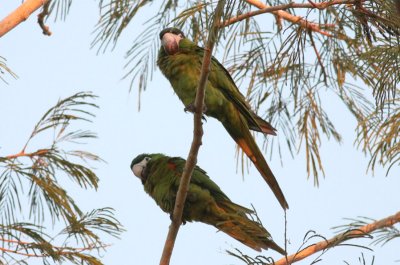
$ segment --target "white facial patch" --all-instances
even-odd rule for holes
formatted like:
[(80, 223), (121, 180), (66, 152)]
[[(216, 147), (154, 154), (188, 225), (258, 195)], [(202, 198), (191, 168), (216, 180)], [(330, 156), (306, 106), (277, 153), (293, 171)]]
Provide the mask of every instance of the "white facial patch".
[(142, 161), (136, 164), (132, 167), (132, 171), (135, 176), (139, 178), (142, 178), (142, 174), (144, 169), (146, 168), (147, 164), (150, 160), (150, 158), (149, 157), (145, 157)]
[(181, 39), (183, 39), (182, 33), (177, 35), (172, 33), (167, 32), (169, 33), (165, 33), (162, 38), (162, 44), (167, 54), (172, 55), (179, 51), (179, 43)]
[(179, 44), (180, 40), (182, 40), (183, 39), (182, 34), (177, 34), (166, 32), (168, 33), (165, 33), (162, 39), (162, 41), (166, 42), (170, 42), (173, 41), (178, 44)]

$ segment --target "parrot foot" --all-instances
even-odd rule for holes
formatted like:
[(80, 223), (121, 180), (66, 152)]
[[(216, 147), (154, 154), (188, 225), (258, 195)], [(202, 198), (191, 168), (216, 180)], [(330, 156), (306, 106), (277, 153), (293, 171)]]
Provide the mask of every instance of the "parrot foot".
[[(185, 106), (184, 111), (186, 112), (190, 111), (188, 112), (194, 113), (196, 110), (194, 103), (190, 103), (190, 104)], [(205, 113), (207, 110), (207, 106), (205, 105), (203, 105), (203, 111), (201, 112)]]
[[(189, 112), (194, 113), (196, 110), (194, 103), (190, 103), (189, 105), (185, 106), (184, 110), (185, 112), (185, 113), (189, 111)], [(204, 114), (207, 110), (207, 107), (204, 103), (203, 108), (203, 112)], [(206, 117), (203, 114), (202, 116), (202, 120), (207, 121)]]

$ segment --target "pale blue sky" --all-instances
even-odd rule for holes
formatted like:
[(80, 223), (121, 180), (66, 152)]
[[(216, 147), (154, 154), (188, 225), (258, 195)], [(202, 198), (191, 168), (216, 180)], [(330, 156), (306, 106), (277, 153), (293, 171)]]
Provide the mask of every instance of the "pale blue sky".
[[(129, 94), (129, 80), (120, 80), (124, 73), (124, 53), (142, 30), (142, 25), (138, 22), (127, 30), (114, 51), (99, 55), (89, 47), (93, 37), (91, 33), (98, 18), (97, 3), (90, 1), (84, 4), (79, 2), (74, 3), (66, 22), (47, 22), (54, 34), (50, 37), (43, 36), (36, 22), (36, 13), (0, 40), (0, 55), (8, 59), (8, 66), (19, 75), (18, 79), (7, 78), (8, 85), (0, 81), (0, 110), (3, 114), (0, 133), (0, 156), (19, 152), (35, 124), (48, 108), (54, 105), (56, 101), (79, 91), (92, 91), (100, 97), (96, 102), (100, 107), (93, 122), (84, 128), (97, 132), (99, 138), (83, 146), (73, 147), (86, 149), (99, 155), (108, 163), (96, 164), (96, 171), (101, 180), (98, 192), (86, 191), (74, 186), (67, 189), (84, 210), (109, 206), (115, 208), (117, 217), (127, 229), (120, 240), (111, 239), (112, 246), (104, 254), (104, 264), (158, 264), (170, 221), (168, 215), (162, 212), (145, 192), (139, 180), (134, 177), (129, 168), (132, 158), (143, 152), (161, 152), (169, 155), (186, 157), (192, 140), (192, 115), (184, 113), (182, 104), (173, 92), (168, 81), (157, 71), (143, 94), (141, 112), (137, 111), (138, 94), (136, 85)], [(288, 252), (294, 254), (308, 230), (313, 230), (329, 238), (333, 236), (331, 227), (346, 223), (341, 218), (363, 216), (379, 219), (391, 215), (398, 211), (400, 181), (398, 168), (394, 168), (387, 178), (384, 170), (378, 168), (374, 177), (365, 173), (368, 159), (353, 147), (356, 123), (338, 100), (325, 98), (327, 108), (344, 139), (343, 145), (324, 141), (322, 156), (325, 165), (326, 179), (321, 179), (319, 188), (314, 188), (312, 179), (307, 180), (304, 155), (300, 153), (293, 159), (285, 152), (282, 167), (277, 154), (269, 163), (276, 175), (290, 205), (288, 213)], [(204, 127), (205, 132), (198, 162), (233, 201), (247, 207), (254, 205), (264, 225), (279, 245), (283, 245), (284, 219), (282, 210), (258, 172), (252, 167), (244, 177), (236, 170), (235, 149), (234, 142), (216, 120), (209, 118)], [(254, 256), (258, 254), (212, 227), (198, 223), (187, 223), (179, 232), (171, 264), (244, 264), (225, 253), (225, 249), (239, 248), (245, 253)], [(361, 250), (369, 256), (375, 254), (376, 264), (393, 264), (400, 256), (395, 242), (374, 253), (357, 248), (343, 247), (331, 250), (323, 258), (323, 264), (344, 264), (343, 259), (357, 264)], [(3, 1), (0, 10), (1, 19), (18, 5), (20, 1)], [(32, 145), (32, 149), (46, 147), (51, 139), (42, 139)], [(280, 258), (276, 253), (269, 251), (262, 254)], [(312, 257), (296, 264), (311, 264)], [(259, 134), (258, 143), (263, 144)], [(144, 18), (152, 15), (143, 13)]]

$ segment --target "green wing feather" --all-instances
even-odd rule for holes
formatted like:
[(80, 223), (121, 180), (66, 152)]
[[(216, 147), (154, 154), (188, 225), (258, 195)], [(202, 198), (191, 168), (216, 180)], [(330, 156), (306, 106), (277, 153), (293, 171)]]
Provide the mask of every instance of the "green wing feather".
[[(253, 129), (258, 131), (262, 131), (262, 129), (254, 116), (256, 115), (251, 111), (251, 107), (246, 100), (236, 85), (230, 74), (220, 62), (213, 56), (212, 57), (211, 67), (208, 79), (213, 86), (213, 87), (221, 91), (227, 99), (235, 105), (240, 112), (246, 119), (249, 124)], [(191, 50), (194, 51), (201, 59), (204, 55), (204, 49), (196, 45), (192, 42), (190, 40), (184, 39), (182, 44), (183, 48), (186, 45), (192, 48)], [(185, 47), (182, 51), (186, 51)], [(190, 49), (186, 50), (190, 52)]]
[[(246, 215), (253, 213), (253, 211), (232, 202), (222, 191), (217, 184), (212, 181), (203, 169), (196, 166), (191, 179), (183, 214), (183, 221), (197, 221), (212, 225), (246, 245), (258, 251), (270, 248), (275, 250), (284, 255), (285, 251), (274, 242), (268, 232), (261, 224), (249, 219)], [(144, 169), (143, 182), (145, 190), (156, 202), (164, 211), (172, 214), (180, 179), (184, 166), (185, 160), (179, 157), (170, 157), (160, 154), (147, 154), (138, 156), (138, 158), (133, 160), (132, 164), (142, 161), (147, 156), (151, 158)]]
[[(185, 160), (179, 157), (169, 157), (159, 154), (154, 154), (150, 155), (151, 159), (147, 166), (147, 170), (146, 174), (148, 178), (145, 184), (145, 189), (161, 208), (166, 212), (172, 214), (176, 196), (180, 180), (185, 164)], [(213, 182), (204, 170), (197, 166), (196, 165), (192, 176), (189, 189), (196, 191), (200, 188), (209, 192), (213, 199), (223, 204), (233, 212), (252, 213), (253, 211), (249, 209), (231, 202), (227, 196), (219, 187), (215, 182)]]
[[(196, 185), (200, 187), (201, 189), (208, 190), (213, 197), (217, 200), (229, 200), (229, 199), (223, 192), (215, 182), (213, 182), (204, 170), (197, 166), (195, 166), (191, 180), (190, 186), (191, 185)], [(179, 157), (173, 157), (169, 159), (169, 163), (173, 163), (176, 165), (175, 172), (180, 177), (183, 171), (185, 163), (185, 160)]]

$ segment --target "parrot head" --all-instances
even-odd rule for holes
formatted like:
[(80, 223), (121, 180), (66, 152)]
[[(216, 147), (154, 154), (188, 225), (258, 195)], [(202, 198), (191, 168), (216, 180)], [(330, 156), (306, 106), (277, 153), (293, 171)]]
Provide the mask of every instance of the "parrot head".
[(131, 165), (131, 169), (134, 175), (139, 178), (143, 183), (145, 180), (144, 171), (145, 171), (147, 164), (151, 159), (151, 156), (148, 154), (141, 154), (132, 160)]
[(176, 28), (166, 28), (160, 32), (160, 39), (165, 51), (168, 55), (174, 55), (179, 49), (179, 44), (180, 40), (184, 39), (185, 37), (184, 33), (180, 30)]

